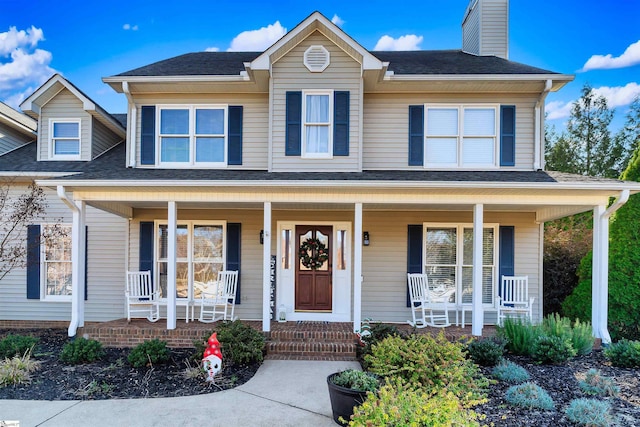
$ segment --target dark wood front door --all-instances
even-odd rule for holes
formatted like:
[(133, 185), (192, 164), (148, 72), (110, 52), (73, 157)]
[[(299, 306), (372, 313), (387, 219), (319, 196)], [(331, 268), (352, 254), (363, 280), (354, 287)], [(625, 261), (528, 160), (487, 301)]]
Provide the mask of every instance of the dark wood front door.
[[(296, 246), (298, 254), (296, 266), (295, 309), (302, 311), (330, 311), (332, 308), (332, 260), (331, 256), (332, 252), (332, 226), (297, 225), (296, 228)], [(301, 244), (309, 239), (318, 239), (326, 248), (328, 259), (316, 268), (310, 268), (305, 266), (300, 256), (300, 252)], [(307, 252), (311, 258), (316, 259), (318, 254), (313, 251)]]

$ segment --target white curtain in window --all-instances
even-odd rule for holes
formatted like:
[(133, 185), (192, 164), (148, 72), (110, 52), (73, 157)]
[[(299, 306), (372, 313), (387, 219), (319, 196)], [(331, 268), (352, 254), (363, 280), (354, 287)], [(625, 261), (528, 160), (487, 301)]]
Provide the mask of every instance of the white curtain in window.
[(306, 95), (306, 153), (329, 153), (329, 95)]

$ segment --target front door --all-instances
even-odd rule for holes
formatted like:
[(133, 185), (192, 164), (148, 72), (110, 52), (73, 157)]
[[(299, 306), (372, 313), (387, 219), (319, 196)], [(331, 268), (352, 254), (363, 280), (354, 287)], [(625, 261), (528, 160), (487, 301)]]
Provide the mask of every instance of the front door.
[(332, 311), (332, 242), (333, 226), (296, 225), (296, 241), (297, 255), (295, 289), (295, 311)]

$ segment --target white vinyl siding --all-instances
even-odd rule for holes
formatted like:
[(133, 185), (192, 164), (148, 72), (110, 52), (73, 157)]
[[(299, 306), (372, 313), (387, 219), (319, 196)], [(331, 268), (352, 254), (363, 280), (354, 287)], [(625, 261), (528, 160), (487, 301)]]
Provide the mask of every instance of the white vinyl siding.
[[(360, 166), (360, 135), (361, 87), (362, 81), (360, 64), (331, 41), (318, 32), (314, 32), (272, 65), (272, 105), (272, 171), (358, 171)], [(310, 91), (312, 90), (329, 91), (350, 91), (349, 156), (335, 156), (331, 158), (316, 159), (285, 155), (286, 91)], [(322, 73), (312, 73), (304, 66), (304, 53), (311, 45), (323, 45), (330, 53), (330, 64)]]
[(92, 118), (92, 133), (93, 137), (92, 146), (92, 158), (95, 158), (102, 154), (123, 140), (123, 139), (112, 132), (104, 125), (94, 118)]
[(28, 142), (34, 141), (36, 139), (36, 135), (28, 136), (11, 128), (7, 126), (0, 122), (0, 155), (19, 147)]

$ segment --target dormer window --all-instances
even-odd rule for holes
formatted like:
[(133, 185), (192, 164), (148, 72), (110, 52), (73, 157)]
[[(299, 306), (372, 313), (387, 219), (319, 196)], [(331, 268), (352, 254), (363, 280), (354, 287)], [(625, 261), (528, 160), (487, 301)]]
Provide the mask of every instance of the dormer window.
[(80, 147), (81, 123), (80, 119), (50, 119), (49, 123), (50, 139), (50, 144), (51, 158), (59, 160), (80, 160)]

